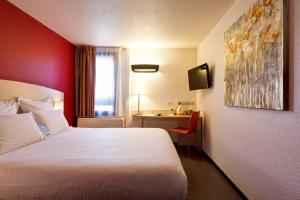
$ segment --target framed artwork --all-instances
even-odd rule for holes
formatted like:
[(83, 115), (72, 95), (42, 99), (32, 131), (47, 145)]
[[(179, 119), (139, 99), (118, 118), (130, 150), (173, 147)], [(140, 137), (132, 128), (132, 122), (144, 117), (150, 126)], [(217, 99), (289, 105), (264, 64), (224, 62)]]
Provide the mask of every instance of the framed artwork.
[(258, 0), (233, 24), (226, 30), (224, 35), (225, 47), (225, 92), (224, 101), (226, 106), (233, 106), (255, 108), (261, 109), (284, 110), (288, 110), (288, 0)]

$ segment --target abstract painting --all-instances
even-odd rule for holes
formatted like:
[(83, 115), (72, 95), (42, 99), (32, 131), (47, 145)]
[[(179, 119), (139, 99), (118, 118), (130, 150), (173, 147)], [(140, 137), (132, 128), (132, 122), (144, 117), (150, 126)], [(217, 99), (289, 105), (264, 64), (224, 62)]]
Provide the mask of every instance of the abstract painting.
[(225, 45), (225, 92), (224, 101), (226, 106), (233, 106), (254, 108), (280, 110), (287, 110), (288, 106), (288, 27), (288, 21), (287, 0), (259, 0), (232, 25), (226, 31), (224, 35)]

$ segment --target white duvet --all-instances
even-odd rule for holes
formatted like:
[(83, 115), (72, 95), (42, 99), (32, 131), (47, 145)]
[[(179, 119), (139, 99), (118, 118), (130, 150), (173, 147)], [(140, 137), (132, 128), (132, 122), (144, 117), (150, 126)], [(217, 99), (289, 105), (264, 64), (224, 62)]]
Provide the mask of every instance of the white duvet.
[(154, 200), (158, 199), (167, 200), (180, 200), (184, 199), (187, 192), (187, 179), (176, 151), (167, 132), (161, 129), (142, 129), (138, 128), (118, 129), (114, 128), (108, 129), (94, 129), (70, 128), (69, 130), (40, 142), (30, 145), (9, 153), (4, 154), (0, 156), (0, 199), (88, 199), (119, 200), (123, 199)]

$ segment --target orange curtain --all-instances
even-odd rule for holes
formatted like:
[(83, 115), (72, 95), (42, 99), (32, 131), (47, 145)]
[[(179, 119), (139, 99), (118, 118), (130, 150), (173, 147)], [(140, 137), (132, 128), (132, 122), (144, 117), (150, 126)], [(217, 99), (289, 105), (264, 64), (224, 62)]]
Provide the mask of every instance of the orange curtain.
[(75, 76), (76, 98), (76, 117), (94, 117), (95, 115), (94, 111), (95, 91), (95, 76), (96, 54), (96, 47), (85, 46), (83, 47), (76, 47), (75, 56)]

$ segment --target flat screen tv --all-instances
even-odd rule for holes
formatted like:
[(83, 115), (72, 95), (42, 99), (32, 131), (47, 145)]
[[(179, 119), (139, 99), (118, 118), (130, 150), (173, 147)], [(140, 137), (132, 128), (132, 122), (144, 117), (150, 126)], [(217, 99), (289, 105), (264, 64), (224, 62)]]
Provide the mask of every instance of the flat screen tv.
[(199, 66), (189, 70), (188, 71), (189, 89), (191, 90), (206, 89), (210, 87), (209, 69), (209, 68), (206, 62), (205, 64)]

